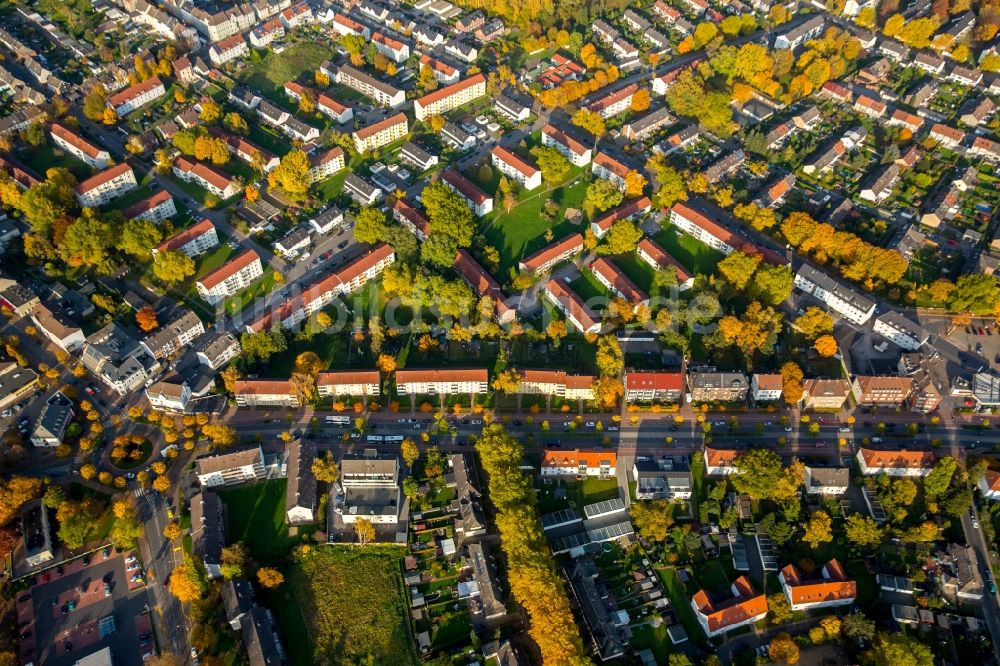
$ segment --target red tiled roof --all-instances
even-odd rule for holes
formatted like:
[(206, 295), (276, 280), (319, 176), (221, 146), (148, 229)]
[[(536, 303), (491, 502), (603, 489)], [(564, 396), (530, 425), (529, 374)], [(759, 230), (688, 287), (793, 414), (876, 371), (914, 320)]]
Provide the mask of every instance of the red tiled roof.
[(394, 205), (394, 211), (398, 213), (413, 224), (415, 228), (425, 235), (429, 235), (431, 231), (430, 222), (422, 212), (404, 199), (398, 199)]
[(88, 192), (116, 178), (121, 176), (127, 172), (131, 173), (133, 169), (126, 163), (120, 163), (120, 164), (110, 167), (87, 179), (77, 185), (75, 191), (80, 194)]
[(129, 87), (114, 95), (109, 98), (108, 103), (111, 107), (115, 108), (145, 93), (163, 85), (161, 80), (156, 76)]
[(511, 151), (497, 144), (490, 153), (521, 173), (527, 178), (534, 176), (539, 170), (535, 167)]
[(218, 52), (224, 52), (242, 45), (245, 46), (245, 41), (241, 34), (235, 34), (214, 44)]
[(592, 111), (599, 111), (615, 104), (627, 98), (632, 96), (638, 91), (639, 87), (636, 83), (632, 83), (601, 98), (588, 105), (586, 108)]
[(485, 83), (485, 77), (480, 73), (461, 80), (430, 93), (414, 101), (424, 107), (447, 98), (479, 83)]
[(426, 54), (421, 56), (420, 61), (421, 65), (425, 65), (431, 68), (432, 70), (440, 72), (448, 77), (458, 73), (456, 68)]
[(253, 249), (249, 249), (197, 281), (206, 289), (211, 289), (250, 265), (255, 261), (259, 261), (259, 256)]
[(624, 299), (634, 305), (646, 300), (648, 296), (643, 292), (622, 272), (620, 268), (604, 257), (600, 257), (591, 263), (590, 269), (603, 277), (611, 284), (613, 289), (621, 294)]
[(228, 175), (212, 166), (202, 163), (193, 161), (183, 156), (178, 156), (175, 161), (175, 166), (182, 171), (192, 173), (221, 190), (225, 189), (231, 184), (232, 180)]
[(265, 379), (263, 380), (237, 380), (234, 385), (234, 395), (289, 395), (293, 393), (290, 380), (277, 380)]
[(940, 123), (935, 123), (930, 130), (930, 134), (937, 134), (949, 138), (954, 141), (958, 142), (963, 140), (965, 137), (965, 133), (960, 130)]
[(586, 151), (587, 147), (575, 139), (567, 133), (550, 124), (543, 126), (542, 132), (548, 135), (558, 143), (564, 146), (574, 154), (580, 155)]
[(321, 92), (317, 99), (317, 105), (321, 107), (325, 107), (330, 109), (338, 115), (344, 113), (348, 107), (336, 100)]
[(762, 594), (757, 594), (750, 583), (744, 576), (740, 576), (732, 585), (737, 588), (738, 594), (734, 599), (715, 605), (704, 590), (699, 590), (692, 598), (700, 613), (705, 616), (710, 631), (714, 631), (740, 623), (768, 612), (766, 597)]
[(453, 187), (463, 196), (477, 205), (481, 204), (492, 198), (472, 182), (453, 168), (449, 168), (441, 174), (441, 179)]
[(830, 578), (818, 578), (810, 580), (803, 580), (800, 570), (792, 563), (780, 570), (789, 589), (792, 604), (800, 604), (852, 600), (856, 597), (857, 589), (855, 581), (847, 580), (842, 567), (836, 559), (831, 559), (825, 567)]
[(728, 467), (733, 466), (735, 461), (742, 452), (735, 450), (724, 450), (705, 447), (705, 462), (707, 467)]
[(358, 138), (363, 140), (395, 125), (407, 123), (407, 116), (403, 113), (398, 113), (379, 122), (357, 130), (355, 133)]
[(564, 285), (561, 281), (551, 280), (547, 283), (546, 291), (564, 306), (570, 316), (578, 322), (586, 331), (601, 323), (595, 313), (590, 309), (579, 295)]
[(568, 450), (564, 451), (546, 449), (543, 454), (542, 467), (577, 467), (584, 463), (587, 467), (600, 468), (605, 462), (611, 467), (617, 467), (617, 456), (614, 451), (606, 450)]
[(383, 243), (373, 248), (364, 254), (356, 258), (344, 266), (334, 274), (344, 283), (349, 283), (359, 276), (363, 274), (382, 261), (393, 255), (394, 251), (392, 247)]
[(328, 386), (358, 384), (378, 384), (380, 381), (380, 376), (378, 371), (327, 371), (318, 373), (316, 380), (317, 386)]
[(985, 470), (984, 475), (984, 479), (988, 488), (993, 491), (1000, 491), (1000, 472), (993, 470)]
[(453, 267), (478, 295), (488, 295), (496, 300), (500, 300), (504, 298), (499, 284), (473, 257), (466, 249), (458, 249)]
[(123, 210), (123, 215), (128, 219), (132, 219), (139, 216), (143, 213), (154, 209), (172, 199), (170, 193), (164, 190), (161, 190), (151, 196)]
[(404, 45), (403, 43), (379, 32), (374, 32), (371, 36), (371, 42), (379, 42), (391, 49), (395, 51), (398, 51), (402, 49)]
[(182, 231), (167, 239), (157, 247), (157, 251), (164, 251), (173, 250), (183, 246), (189, 242), (213, 229), (214, 225), (210, 220), (206, 218)]
[(396, 370), (396, 384), (413, 383), (424, 383), (447, 382), (455, 383), (468, 382), (488, 382), (488, 371), (484, 368), (480, 369), (435, 369), (413, 370)]
[(316, 154), (310, 157), (310, 163), (313, 167), (324, 164), (328, 162), (344, 156), (344, 151), (340, 146), (335, 146), (324, 152)]
[(651, 239), (645, 238), (639, 242), (637, 248), (650, 257), (662, 268), (672, 266), (677, 274), (678, 281), (682, 283), (686, 282), (693, 277), (680, 263)]
[(625, 391), (659, 390), (684, 391), (684, 378), (681, 372), (641, 371), (630, 371), (625, 374)]
[(57, 123), (53, 123), (50, 130), (53, 135), (57, 136), (84, 153), (94, 159), (98, 158), (101, 152), (107, 152), (100, 149), (74, 132)]
[(759, 388), (763, 390), (781, 390), (783, 387), (783, 377), (779, 374), (755, 374), (754, 377)]
[(593, 160), (595, 165), (603, 167), (623, 179), (630, 171), (629, 167), (612, 157), (606, 153), (599, 151)]
[(574, 233), (547, 246), (530, 255), (522, 261), (527, 270), (532, 271), (543, 265), (553, 258), (561, 255), (573, 248), (575, 252), (583, 249), (583, 237), (578, 233)]
[(904, 450), (886, 451), (861, 448), (859, 452), (868, 468), (891, 468), (924, 469), (930, 468), (934, 464), (935, 456), (932, 452), (924, 451), (910, 451)]
[(606, 213), (599, 219), (594, 224), (604, 231), (607, 231), (613, 224), (622, 219), (628, 218), (639, 212), (650, 209), (652, 204), (648, 197), (643, 196)]

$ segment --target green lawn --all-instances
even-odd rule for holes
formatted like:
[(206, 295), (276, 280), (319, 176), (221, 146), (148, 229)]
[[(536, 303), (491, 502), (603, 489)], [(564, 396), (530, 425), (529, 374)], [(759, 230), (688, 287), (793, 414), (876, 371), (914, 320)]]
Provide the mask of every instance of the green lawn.
[(313, 191), (318, 200), (325, 203), (334, 199), (342, 193), (343, 189), (343, 185), (346, 178), (352, 171), (349, 167), (330, 177), (314, 184)]
[[(586, 180), (582, 178), (570, 186), (554, 190), (546, 195), (532, 196), (507, 213), (503, 211), (487, 223), (484, 232), (488, 243), (500, 250), (501, 262), (497, 277), (502, 283), (508, 279), (510, 269), (515, 268), (521, 259), (550, 243), (544, 237), (547, 230), (552, 229), (554, 242), (574, 232), (584, 233), (585, 225), (575, 225), (565, 220), (564, 214), (567, 207), (580, 208), (586, 191)], [(548, 197), (560, 202), (560, 211), (553, 224), (545, 220), (540, 214)], [(498, 199), (496, 206), (500, 206), (502, 202)]]
[[(394, 546), (357, 548), (350, 547), (322, 546), (297, 553), (284, 588), (291, 587), (291, 596), (285, 602), (294, 607), (297, 603), (305, 620), (306, 635), (298, 635), (295, 625), (289, 638), (284, 623), (281, 627), (286, 640), (296, 640), (295, 651), (301, 656), (303, 644), (312, 648), (304, 661), (293, 659), (292, 663), (356, 664), (369, 663), (407, 666), (416, 664), (412, 638), (407, 628), (407, 607), (400, 566), (403, 551)], [(437, 631), (446, 639), (451, 629), (445, 625)], [(469, 630), (461, 626), (466, 637)]]
[(64, 167), (79, 180), (85, 179), (97, 172), (83, 162), (78, 160), (62, 150), (48, 143), (38, 146), (29, 146), (18, 155), (22, 162), (44, 179), (46, 171), (50, 168)]
[(288, 528), (285, 522), (285, 495), (287, 482), (284, 478), (251, 485), (220, 491), (220, 496), (228, 509), (228, 542), (241, 541), (245, 543), (251, 555), (263, 564), (273, 563), (284, 558), (299, 540), (288, 536)]
[(248, 306), (252, 304), (255, 299), (262, 297), (271, 292), (276, 287), (276, 271), (269, 265), (265, 265), (262, 276), (248, 288), (232, 297), (228, 298), (223, 302), (223, 306), (231, 315), (241, 311)]
[(196, 273), (191, 280), (192, 284), (220, 267), (230, 259), (235, 251), (227, 244), (227, 240), (220, 238), (220, 245), (200, 260)]
[(684, 627), (689, 638), (693, 643), (704, 644), (705, 636), (690, 604), (690, 597), (685, 590), (674, 569), (656, 569), (670, 600), (672, 608)]
[(588, 477), (581, 482), (583, 483), (577, 483), (575, 489), (578, 504), (578, 508), (594, 503), (619, 497), (619, 492), (616, 478), (603, 479)]
[(691, 273), (706, 275), (713, 274), (719, 261), (723, 258), (722, 254), (702, 243), (691, 236), (673, 228), (669, 227), (657, 233), (654, 237), (655, 242), (687, 268)]
[(249, 132), (247, 139), (261, 148), (277, 155), (282, 156), (290, 150), (291, 146), (285, 137), (269, 127), (252, 121), (249, 125)]
[[(580, 271), (581, 276), (571, 282), (569, 286), (575, 292), (585, 301), (590, 303), (592, 299), (602, 299), (605, 303), (609, 302), (613, 297), (610, 291), (608, 290), (600, 283), (589, 269), (584, 268)], [(591, 309), (599, 313), (603, 308), (596, 306), (597, 300), (590, 304)]]
[(335, 52), (330, 46), (312, 42), (304, 42), (291, 46), (281, 53), (270, 51), (259, 62), (254, 64), (243, 73), (241, 79), (251, 87), (266, 96), (278, 98), (284, 96), (283, 88), (286, 83), (297, 79), (304, 74), (311, 75), (323, 62), (332, 58)]
[(672, 642), (668, 633), (668, 627), (665, 623), (655, 627), (649, 624), (644, 624), (633, 628), (629, 645), (632, 650), (637, 651), (648, 648), (653, 652), (658, 664), (667, 664), (670, 653), (675, 651), (672, 647)]
[(611, 257), (611, 259), (633, 283), (648, 295), (652, 295), (655, 272), (651, 266), (639, 258), (635, 252)]

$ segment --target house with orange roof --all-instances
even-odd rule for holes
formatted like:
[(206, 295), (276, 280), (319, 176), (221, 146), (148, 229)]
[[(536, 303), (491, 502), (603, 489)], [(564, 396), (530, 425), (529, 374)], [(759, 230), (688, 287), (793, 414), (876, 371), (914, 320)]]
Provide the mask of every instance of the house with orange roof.
[(625, 402), (650, 402), (681, 403), (684, 390), (684, 375), (680, 372), (648, 371), (638, 371), (629, 369), (626, 373), (624, 378)]
[(454, 269), (478, 296), (489, 296), (493, 301), (495, 309), (495, 315), (500, 323), (510, 323), (516, 316), (516, 309), (509, 306), (506, 302), (506, 297), (501, 290), (500, 286), (496, 279), (483, 268), (467, 250), (459, 249), (456, 254)]
[(785, 595), (793, 611), (851, 605), (857, 596), (857, 582), (848, 579), (842, 566), (836, 559), (832, 559), (822, 568), (820, 577), (807, 578), (800, 569), (793, 564), (789, 564), (780, 570), (778, 577)]
[(75, 188), (75, 195), (81, 206), (86, 207), (95, 207), (104, 205), (127, 192), (137, 188), (137, 182), (132, 168), (126, 163), (121, 163), (104, 170), (93, 176), (79, 183)]
[(165, 189), (126, 208), (122, 212), (126, 219), (140, 219), (149, 221), (157, 224), (177, 214), (176, 206), (172, 197)]
[(679, 262), (650, 238), (642, 238), (637, 247), (637, 256), (656, 270), (672, 267), (677, 275), (677, 291), (684, 291), (691, 288), (694, 284), (694, 276)]
[(407, 116), (401, 112), (381, 121), (359, 129), (352, 134), (356, 149), (360, 153), (374, 150), (404, 137), (409, 131)]
[(398, 64), (407, 60), (410, 56), (410, 47), (405, 43), (378, 32), (373, 32), (371, 38), (371, 42), (375, 47), (377, 51)]
[(980, 480), (979, 485), (980, 490), (984, 498), (992, 500), (1000, 500), (1000, 472), (993, 470), (986, 470)]
[(439, 83), (447, 85), (457, 82), (461, 75), (458, 69), (428, 54), (421, 55), (420, 62), (421, 67), (428, 67), (433, 73)]
[(161, 80), (157, 77), (153, 77), (142, 82), (138, 83), (123, 90), (110, 97), (107, 102), (107, 106), (113, 109), (119, 117), (123, 117), (132, 111), (166, 94), (165, 88)]
[(639, 88), (638, 84), (632, 83), (618, 90), (612, 92), (596, 100), (587, 106), (587, 110), (598, 113), (605, 119), (613, 117), (624, 112), (630, 108), (634, 95), (638, 92)]
[(624, 189), (625, 185), (625, 178), (632, 169), (627, 165), (609, 154), (600, 150), (592, 161), (592, 172), (596, 177), (607, 180), (620, 189)]
[(936, 457), (931, 451), (910, 451), (906, 450), (884, 451), (865, 448), (860, 448), (857, 455), (857, 460), (863, 475), (885, 474), (894, 477), (920, 477), (927, 476), (932, 470)]
[(631, 201), (617, 208), (607, 212), (601, 217), (591, 223), (590, 228), (599, 239), (604, 237), (614, 224), (621, 220), (634, 220), (650, 211), (652, 207), (652, 202), (648, 197), (644, 196)]
[(249, 249), (198, 280), (196, 284), (200, 296), (209, 303), (214, 305), (238, 293), (263, 276), (263, 270), (259, 255), (254, 249)]
[(75, 132), (57, 123), (53, 123), (50, 128), (50, 135), (55, 144), (95, 169), (105, 169), (112, 159), (109, 152), (94, 145)]
[(236, 195), (239, 191), (238, 183), (226, 173), (211, 165), (194, 161), (179, 155), (175, 160), (172, 169), (174, 175), (187, 182), (192, 182), (222, 199), (227, 199)]
[(448, 168), (441, 175), (441, 182), (458, 195), (464, 200), (476, 216), (484, 216), (493, 211), (494, 199), (471, 181), (454, 168)]
[(555, 148), (574, 165), (581, 167), (591, 162), (592, 150), (567, 132), (555, 127), (554, 125), (548, 124), (543, 127), (541, 134), (541, 141), (544, 146)]
[(706, 474), (710, 476), (729, 476), (737, 473), (738, 469), (735, 463), (741, 452), (737, 450), (727, 450), (705, 447), (704, 452), (704, 457), (706, 468)]
[(380, 396), (380, 376), (378, 370), (371, 371), (327, 371), (318, 373), (316, 380), (317, 392), (320, 397), (339, 396)]
[(782, 394), (783, 382), (780, 374), (763, 374), (757, 373), (753, 375), (751, 382), (751, 388), (753, 399), (757, 402), (769, 402), (779, 400)]
[(501, 173), (510, 178), (525, 190), (532, 190), (542, 185), (542, 173), (540, 169), (504, 147), (497, 145), (491, 151), (491, 162)]
[(541, 475), (545, 477), (560, 476), (612, 478), (616, 475), (617, 457), (615, 452), (607, 450), (555, 450), (545, 449), (541, 465)]
[(152, 250), (153, 256), (159, 252), (175, 250), (193, 258), (217, 246), (219, 242), (217, 231), (213, 223), (206, 218), (195, 224), (166, 239), (158, 246)]
[(691, 599), (691, 606), (695, 613), (699, 623), (709, 638), (715, 637), (756, 622), (767, 616), (768, 607), (765, 595), (758, 594), (745, 576), (741, 576), (730, 586), (732, 597), (714, 600), (704, 589), (698, 591)]
[(582, 333), (599, 333), (602, 327), (601, 321), (598, 314), (594, 312), (578, 294), (560, 281), (556, 280), (549, 280), (544, 291), (544, 296), (561, 312), (566, 316), (567, 321)]
[(648, 305), (649, 297), (631, 281), (621, 268), (605, 257), (599, 257), (592, 262), (588, 268), (597, 280), (617, 297), (623, 299), (632, 306), (634, 310), (641, 305)]

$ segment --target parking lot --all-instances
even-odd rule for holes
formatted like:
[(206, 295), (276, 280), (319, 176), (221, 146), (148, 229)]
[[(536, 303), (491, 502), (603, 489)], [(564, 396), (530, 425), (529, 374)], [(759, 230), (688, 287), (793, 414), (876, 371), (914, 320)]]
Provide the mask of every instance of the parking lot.
[(39, 663), (66, 666), (74, 664), (81, 658), (109, 646), (117, 666), (141, 665), (143, 655), (154, 651), (150, 618), (146, 612), (147, 596), (141, 592), (142, 582), (130, 583), (130, 579), (141, 572), (141, 566), (130, 553), (119, 554), (109, 549), (106, 555), (100, 551), (87, 558), (80, 558), (38, 575), (37, 584), (17, 597), (18, 629), (21, 635), (21, 663)]

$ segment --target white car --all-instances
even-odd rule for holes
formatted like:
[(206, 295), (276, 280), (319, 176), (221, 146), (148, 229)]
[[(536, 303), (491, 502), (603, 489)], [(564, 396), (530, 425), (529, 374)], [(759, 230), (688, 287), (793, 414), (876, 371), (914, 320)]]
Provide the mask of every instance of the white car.
[(593, 421), (590, 421), (586, 422), (586, 427), (595, 427), (595, 422)]
[(789, 426), (786, 426), (784, 429), (785, 432), (792, 432), (793, 430), (793, 428)]

